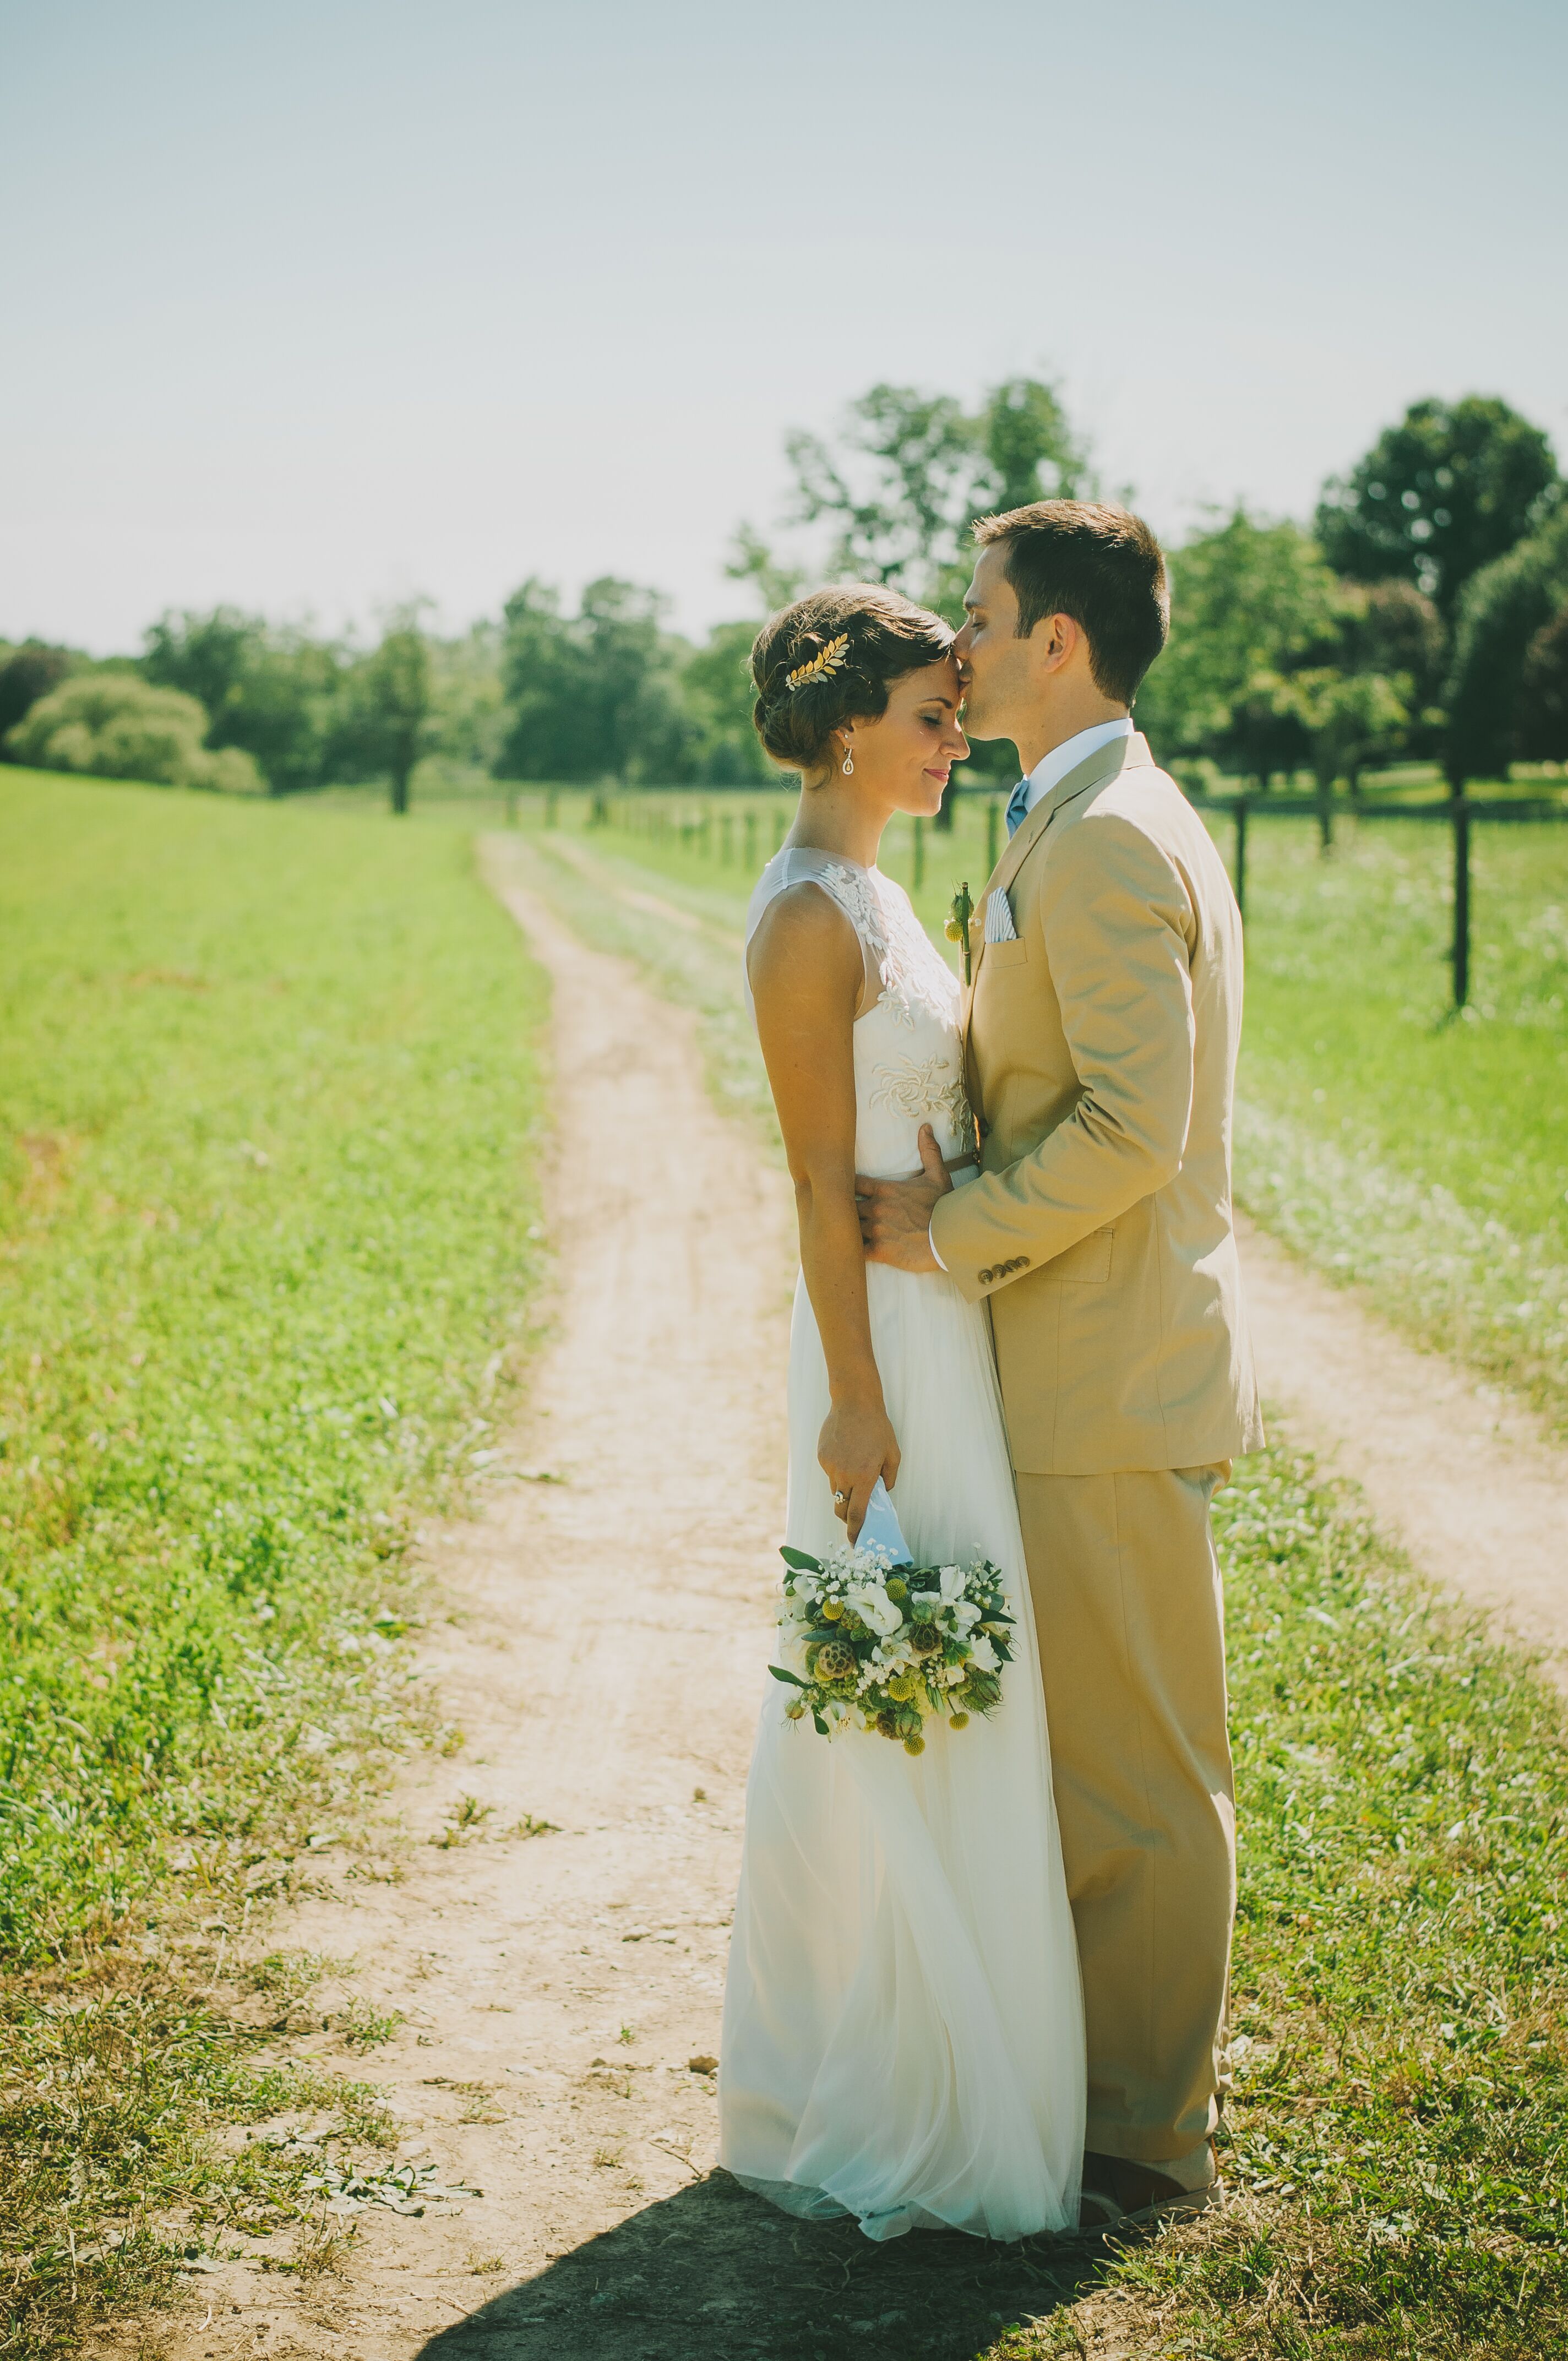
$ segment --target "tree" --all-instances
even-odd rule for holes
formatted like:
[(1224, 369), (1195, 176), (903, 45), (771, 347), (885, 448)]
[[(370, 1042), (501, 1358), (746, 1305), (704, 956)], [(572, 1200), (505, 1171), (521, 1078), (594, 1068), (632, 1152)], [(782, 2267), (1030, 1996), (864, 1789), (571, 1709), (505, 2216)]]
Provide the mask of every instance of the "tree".
[(1559, 507), (1542, 530), (1478, 573), (1465, 590), (1455, 631), (1453, 663), (1445, 697), (1448, 714), (1443, 762), (1455, 794), (1468, 779), (1502, 772), (1521, 751), (1520, 733), (1529, 708), (1525, 688), (1526, 664), (1538, 635), (1549, 627), (1568, 598), (1568, 507)]
[(273, 794), (294, 793), (319, 786), (326, 774), (346, 672), (345, 653), (338, 644), (316, 640), (302, 630), (278, 628), (232, 607), (221, 606), (206, 613), (168, 611), (146, 634), (140, 671), (153, 684), (194, 696), (211, 716), (211, 744), (239, 747), (256, 758)]
[(1517, 730), (1518, 752), (1524, 760), (1568, 762), (1568, 606), (1566, 602), (1529, 643), (1521, 676)]
[(991, 512), (1003, 512), (1047, 498), (1080, 498), (1091, 486), (1088, 447), (1076, 437), (1055, 390), (1038, 379), (1017, 378), (1004, 381), (986, 397), (978, 420), (987, 471), (974, 487)]
[(1448, 633), (1435, 604), (1411, 583), (1397, 577), (1365, 586), (1345, 584), (1342, 600), (1346, 664), (1353, 671), (1407, 675), (1416, 701), (1422, 707), (1435, 702), (1441, 695), (1447, 664)]
[(731, 580), (751, 582), (758, 597), (762, 618), (790, 605), (800, 594), (806, 577), (803, 570), (781, 561), (768, 543), (749, 523), (742, 522), (735, 531), (730, 555), (724, 564), (724, 574)]
[(1467, 580), (1542, 524), (1562, 487), (1549, 438), (1498, 399), (1470, 396), (1452, 405), (1431, 398), (1413, 404), (1400, 423), (1387, 430), (1346, 478), (1329, 480), (1317, 513), (1317, 536), (1331, 565), (1349, 578), (1368, 582), (1398, 576), (1414, 582), (1451, 620)]
[(1302, 669), (1286, 684), (1286, 695), (1302, 727), (1318, 790), (1321, 840), (1325, 852), (1332, 843), (1332, 795), (1335, 782), (1343, 777), (1354, 790), (1361, 771), (1371, 763), (1390, 762), (1403, 749), (1408, 720), (1409, 676), (1396, 681), (1371, 672), (1348, 674), (1328, 667)]
[(419, 603), (394, 611), (377, 648), (356, 667), (338, 741), (345, 766), (363, 776), (385, 775), (389, 779), (390, 810), (397, 816), (409, 810), (411, 776), (426, 743), (433, 699), (431, 658), (424, 635), (419, 625)]
[(773, 774), (751, 720), (755, 694), (750, 673), (750, 654), (756, 627), (748, 620), (715, 625), (705, 646), (688, 655), (679, 676), (680, 697), (694, 730), (693, 775), (708, 785), (745, 785), (766, 780)]
[(678, 779), (688, 774), (696, 731), (678, 702), (677, 681), (684, 647), (661, 629), (664, 601), (657, 593), (614, 577), (601, 577), (586, 588), (576, 617), (564, 617), (556, 590), (532, 577), (508, 601), (502, 668), (508, 726), (495, 765), (498, 775), (521, 779), (593, 780)]
[(1288, 675), (1310, 665), (1338, 665), (1343, 618), (1341, 588), (1310, 537), (1290, 521), (1261, 522), (1239, 506), (1230, 517), (1190, 541), (1171, 555), (1172, 623), (1169, 642), (1138, 694), (1137, 719), (1167, 757), (1203, 754), (1236, 764), (1245, 775), (1264, 778), (1303, 761), (1308, 747), (1299, 709), (1288, 693)]
[(428, 735), (430, 752), (470, 771), (489, 772), (499, 751), (506, 727), (502, 675), (503, 633), (499, 623), (488, 620), (476, 622), (466, 632), (452, 639), (428, 639), (432, 673), (432, 708)]
[(203, 744), (208, 715), (195, 699), (175, 690), (156, 688), (132, 673), (104, 670), (69, 679), (34, 704), (25, 719), (10, 731), (7, 743), (14, 759), (44, 769), (240, 793), (261, 793), (264, 784), (253, 760), (239, 749), (211, 750)]
[(38, 700), (54, 689), (82, 661), (68, 649), (30, 639), (7, 653), (0, 665), (0, 746)]
[(851, 404), (836, 445), (804, 431), (790, 434), (785, 447), (795, 476), (795, 522), (828, 523), (836, 529), (828, 570), (839, 577), (884, 583), (957, 616), (972, 562), (968, 528), (978, 515), (1046, 497), (1076, 495), (1086, 480), (1086, 455), (1073, 436), (1055, 390), (1037, 380), (1019, 377), (995, 388), (971, 414), (954, 397), (879, 383)]

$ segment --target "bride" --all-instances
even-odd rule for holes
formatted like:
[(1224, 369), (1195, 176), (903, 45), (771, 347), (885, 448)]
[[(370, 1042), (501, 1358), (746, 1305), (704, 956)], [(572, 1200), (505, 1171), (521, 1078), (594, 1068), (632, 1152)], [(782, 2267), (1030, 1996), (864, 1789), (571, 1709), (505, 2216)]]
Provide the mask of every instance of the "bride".
[(950, 631), (941, 620), (886, 589), (857, 587), (816, 592), (768, 622), (752, 650), (756, 725), (770, 756), (802, 772), (802, 801), (789, 839), (759, 879), (746, 926), (747, 984), (796, 1191), (802, 1266), (790, 1341), (788, 1542), (816, 1555), (860, 1532), (877, 1478), (885, 1479), (916, 1562), (934, 1565), (980, 1553), (1003, 1569), (1016, 1631), (998, 1710), (958, 1733), (936, 1721), (919, 1757), (856, 1727), (826, 1740), (784, 1715), (789, 1691), (769, 1682), (750, 1777), (742, 1866), (726, 1991), (720, 2076), (721, 2160), (744, 2184), (799, 2216), (852, 2216), (877, 2240), (931, 2226), (1005, 2239), (1077, 2225), (1086, 2073), (1079, 1970), (1058, 1837), (1035, 1632), (987, 1320), (942, 1274), (915, 1275), (863, 1260), (855, 1175), (908, 1175), (939, 1149), (957, 1186), (974, 1177), (976, 1140), (964, 1089), (959, 988), (899, 888), (876, 867), (881, 837), (894, 813), (936, 814), (954, 761), (967, 757)]

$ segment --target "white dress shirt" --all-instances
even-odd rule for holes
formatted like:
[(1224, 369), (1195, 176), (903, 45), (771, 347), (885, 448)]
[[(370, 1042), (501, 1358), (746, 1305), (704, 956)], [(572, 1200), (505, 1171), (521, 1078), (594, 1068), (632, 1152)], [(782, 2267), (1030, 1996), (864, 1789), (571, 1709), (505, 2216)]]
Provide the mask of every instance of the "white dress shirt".
[[(1031, 773), (1025, 784), (1024, 818), (1073, 769), (1105, 745), (1134, 733), (1134, 722), (1128, 715), (1082, 730), (1047, 752)], [(931, 1238), (931, 1252), (942, 1270), (948, 1268)]]
[(1134, 724), (1130, 715), (1091, 726), (1077, 733), (1050, 751), (1035, 768), (1026, 781), (1025, 816), (1082, 761), (1113, 741), (1133, 735)]

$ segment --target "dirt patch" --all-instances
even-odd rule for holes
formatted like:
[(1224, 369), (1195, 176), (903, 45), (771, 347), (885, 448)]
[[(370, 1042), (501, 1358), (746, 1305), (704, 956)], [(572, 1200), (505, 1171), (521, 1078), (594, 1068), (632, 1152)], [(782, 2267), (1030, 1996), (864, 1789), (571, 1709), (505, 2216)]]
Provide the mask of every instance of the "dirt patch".
[(1293, 1436), (1313, 1448), (1326, 1466), (1356, 1479), (1379, 1523), (1406, 1548), (1420, 1570), (1497, 1619), (1499, 1627), (1546, 1654), (1546, 1670), (1568, 1689), (1568, 1458), (1531, 1411), (1445, 1358), (1409, 1346), (1344, 1290), (1333, 1288), (1250, 1224), (1241, 1229), (1244, 1271), (1265, 1396), (1283, 1411)]

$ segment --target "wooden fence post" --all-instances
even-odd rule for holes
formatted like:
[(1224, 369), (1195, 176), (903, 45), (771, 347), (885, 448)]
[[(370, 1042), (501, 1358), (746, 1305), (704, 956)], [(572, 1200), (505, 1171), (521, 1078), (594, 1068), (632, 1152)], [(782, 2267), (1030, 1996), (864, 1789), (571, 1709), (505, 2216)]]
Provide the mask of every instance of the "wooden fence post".
[(773, 851), (775, 855), (782, 850), (786, 830), (786, 816), (783, 807), (774, 806), (773, 817)]
[(1470, 807), (1462, 793), (1453, 800), (1453, 928), (1452, 951), (1453, 1005), (1463, 1009), (1468, 1001), (1471, 918)]
[(748, 875), (754, 873), (756, 867), (756, 820), (754, 809), (748, 806), (743, 817), (744, 862)]
[(1235, 830), (1234, 851), (1234, 889), (1238, 910), (1245, 921), (1245, 913), (1248, 799), (1243, 793), (1236, 798), (1234, 823)]
[(922, 818), (916, 814), (913, 821), (913, 890), (917, 893), (923, 888), (925, 870), (925, 844), (924, 823)]

